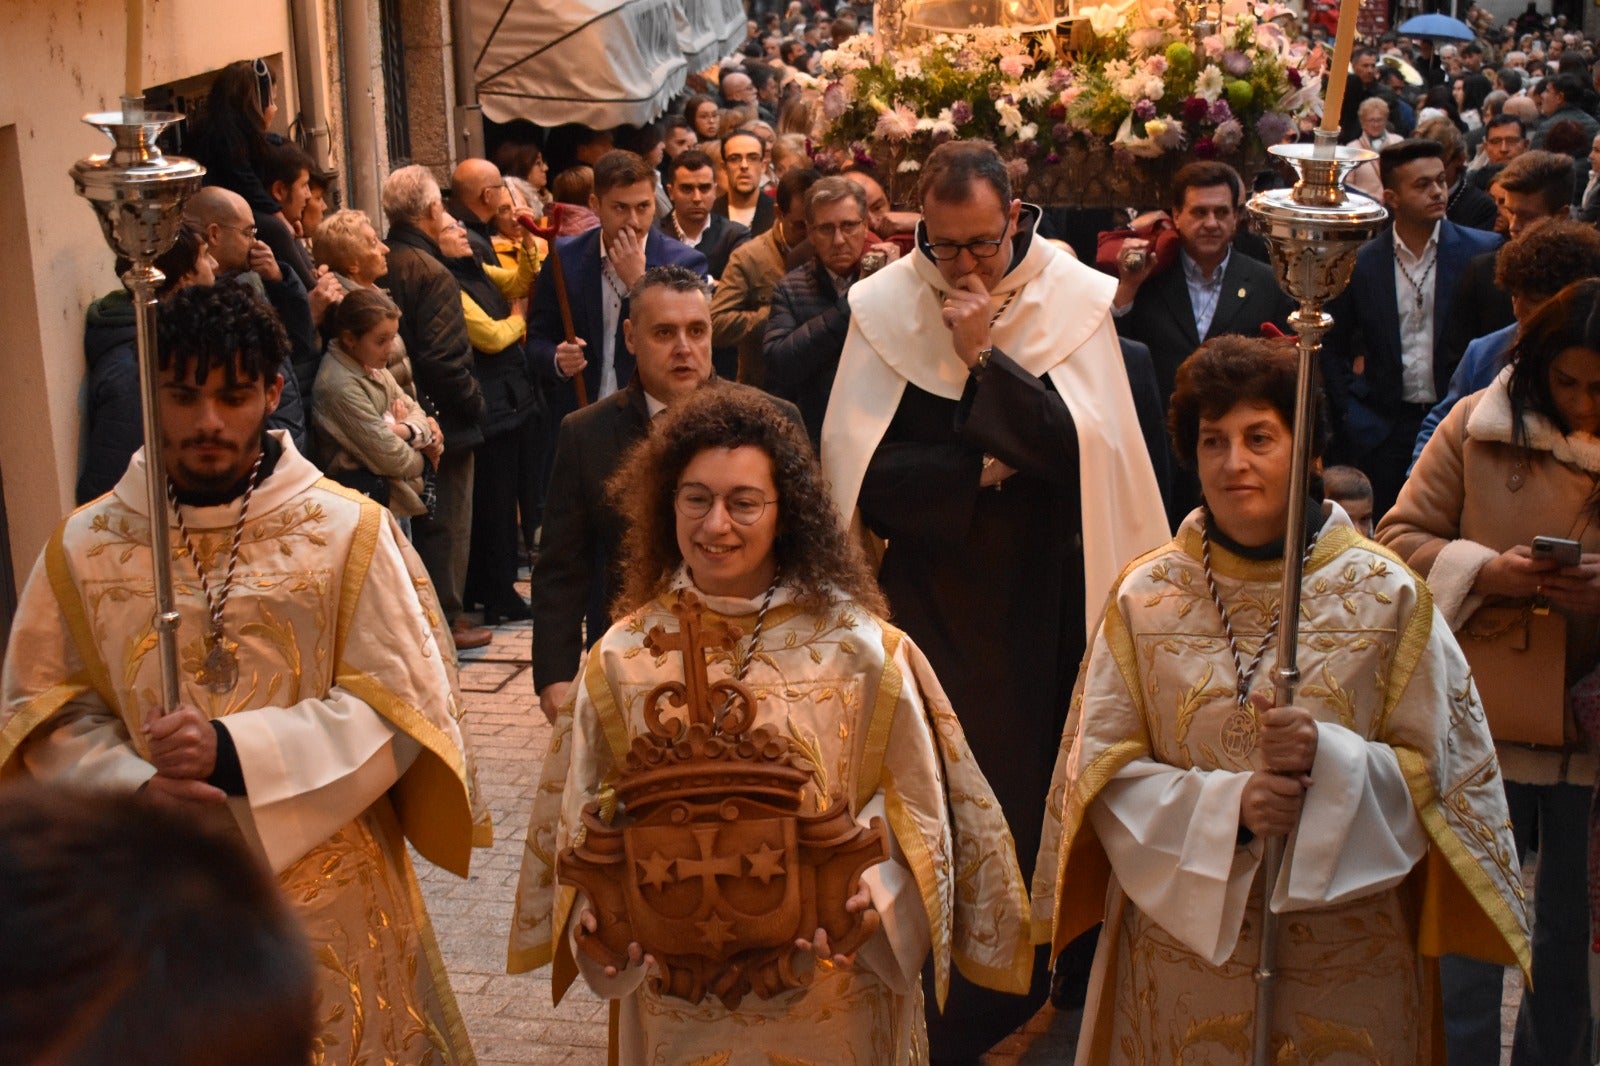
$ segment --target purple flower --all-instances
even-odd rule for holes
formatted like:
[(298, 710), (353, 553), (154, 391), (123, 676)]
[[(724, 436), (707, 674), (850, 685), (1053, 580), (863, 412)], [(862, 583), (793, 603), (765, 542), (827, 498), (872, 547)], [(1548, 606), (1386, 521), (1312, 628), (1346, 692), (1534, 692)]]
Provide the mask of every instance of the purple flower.
[(1233, 118), (1233, 111), (1225, 99), (1220, 98), (1209, 105), (1207, 117), (1211, 123), (1219, 125)]
[(970, 123), (973, 118), (973, 109), (971, 104), (964, 100), (957, 100), (951, 106), (951, 115), (953, 123), (958, 127)]
[(1072, 81), (1072, 74), (1068, 68), (1058, 66), (1052, 70), (1049, 80), (1049, 87), (1054, 92), (1059, 92), (1067, 87)]
[(1185, 100), (1183, 107), (1183, 115), (1185, 122), (1192, 124), (1198, 123), (1206, 117), (1208, 110), (1208, 103), (1203, 97), (1191, 96)]
[(1052, 151), (1046, 155), (1044, 162), (1049, 165), (1054, 165), (1060, 163), (1060, 157), (1056, 152)]
[(853, 161), (856, 165), (866, 167), (876, 172), (876, 163), (872, 156), (868, 153), (864, 145), (857, 144), (853, 146)]
[(1073, 131), (1071, 126), (1064, 122), (1059, 122), (1054, 125), (1051, 130), (1051, 137), (1054, 142), (1058, 144), (1063, 143), (1071, 137)]
[(1217, 148), (1213, 140), (1209, 136), (1198, 140), (1193, 144), (1192, 149), (1194, 156), (1198, 159), (1207, 160), (1214, 159), (1217, 155)]
[(1267, 111), (1257, 120), (1255, 129), (1263, 144), (1269, 147), (1283, 142), (1291, 127), (1291, 121), (1288, 116), (1279, 112)]
[(1236, 49), (1226, 49), (1221, 58), (1221, 64), (1225, 72), (1232, 77), (1242, 78), (1250, 74), (1250, 61), (1248, 57), (1243, 51)]
[(1300, 70), (1293, 68), (1289, 68), (1286, 73), (1289, 81), (1293, 88), (1298, 89), (1302, 87), (1303, 79)]
[(1148, 120), (1155, 117), (1157, 110), (1156, 105), (1148, 99), (1141, 99), (1133, 106), (1133, 112), (1140, 120)]
[(1005, 94), (999, 82), (993, 82), (988, 87), (988, 94), (991, 100), (997, 100)]

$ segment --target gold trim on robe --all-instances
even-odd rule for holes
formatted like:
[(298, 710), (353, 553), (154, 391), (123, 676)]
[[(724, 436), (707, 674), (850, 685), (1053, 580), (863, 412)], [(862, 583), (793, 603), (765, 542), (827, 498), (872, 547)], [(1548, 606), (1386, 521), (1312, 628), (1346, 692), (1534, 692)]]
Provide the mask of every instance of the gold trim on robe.
[[(1348, 913), (1398, 937), (1418, 961), (1409, 977), (1404, 956), (1395, 956), (1393, 972), (1422, 1012), (1434, 1010), (1432, 967), (1421, 960), (1454, 952), (1528, 969), (1527, 910), (1493, 749), (1465, 660), (1437, 615), (1427, 586), (1389, 552), (1361, 537), (1335, 507), (1305, 569), (1300, 636), (1298, 703), (1318, 718), (1392, 749), (1426, 839), (1426, 853), (1400, 887), (1376, 894)], [(1081, 1062), (1144, 1061), (1110, 1040), (1108, 1025), (1125, 1034), (1119, 1006), (1158, 970), (1180, 986), (1198, 973), (1223, 974), (1175, 940), (1153, 949), (1149, 938), (1166, 936), (1123, 893), (1087, 812), (1108, 783), (1137, 760), (1147, 758), (1177, 769), (1247, 771), (1259, 768), (1259, 752), (1224, 731), (1234, 704), (1234, 666), (1201, 569), (1197, 511), (1167, 548), (1139, 558), (1123, 572), (1081, 675), (1059, 754), (1034, 889), (1035, 929), (1052, 920), (1055, 951), (1102, 918), (1118, 943), (1103, 948), (1102, 987), (1092, 995)], [(1243, 655), (1253, 656), (1278, 601), (1281, 563), (1248, 561), (1212, 545), (1213, 568)], [(1311, 929), (1284, 949), (1292, 955), (1316, 941), (1318, 918), (1348, 904), (1285, 914), (1282, 920)], [(1309, 1016), (1288, 1022), (1301, 1046), (1334, 1023)], [(1318, 981), (1364, 980), (1343, 960), (1324, 962)], [(1261, 890), (1259, 872), (1237, 952), (1253, 951), (1253, 921)], [(1271, 662), (1255, 678), (1255, 689), (1271, 694)], [(1430, 1030), (1427, 1016), (1407, 1019), (1404, 1024)]]
[[(1026, 895), (1004, 819), (926, 662), (909, 638), (847, 602), (837, 601), (824, 612), (802, 612), (780, 588), (745, 679), (758, 695), (758, 721), (775, 727), (804, 753), (816, 769), (801, 798), (805, 810), (820, 810), (845, 797), (857, 814), (879, 794), (928, 923), (941, 1000), (952, 960), (970, 977), (1009, 991), (1025, 991), (1033, 958)], [(574, 894), (556, 882), (556, 859), (579, 825), (577, 814), (615, 775), (633, 737), (643, 732), (642, 699), (658, 682), (683, 676), (677, 657), (655, 658), (643, 643), (652, 625), (674, 628), (674, 591), (614, 625), (589, 655), (570, 705), (561, 709), (535, 794), (508, 954), (508, 971), (520, 972), (553, 963), (553, 991), (558, 1000), (576, 969), (566, 933)], [(731, 1062), (754, 1054), (762, 1033), (776, 1034), (806, 1018), (828, 1019), (818, 1054), (837, 1036), (845, 1047), (884, 1053), (885, 1033), (897, 1048), (921, 1041), (921, 997), (902, 994), (859, 964), (769, 1002), (749, 998), (731, 1015), (712, 1001), (694, 1006), (641, 991), (624, 1000), (623, 1018), (668, 1042), (656, 1049), (677, 1062), (688, 1038), (699, 1053), (713, 1053), (717, 1039), (742, 1042)], [(751, 633), (755, 610), (720, 613), (727, 601), (710, 598), (711, 616)], [(712, 680), (736, 670), (735, 653), (719, 650), (708, 656)], [(681, 1036), (691, 1017), (705, 1038)]]

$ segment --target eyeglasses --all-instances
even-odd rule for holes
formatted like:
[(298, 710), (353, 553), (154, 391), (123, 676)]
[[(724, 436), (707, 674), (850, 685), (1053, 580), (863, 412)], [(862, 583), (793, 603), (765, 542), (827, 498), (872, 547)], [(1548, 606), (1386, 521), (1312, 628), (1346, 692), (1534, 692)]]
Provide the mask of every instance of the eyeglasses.
[(953, 261), (964, 251), (968, 252), (976, 259), (986, 259), (994, 257), (1005, 243), (1005, 236), (1000, 238), (987, 240), (977, 240), (961, 243), (925, 243), (924, 248), (933, 259), (940, 261)]
[(861, 232), (866, 224), (864, 220), (855, 220), (836, 223), (828, 223), (809, 226), (809, 231), (812, 235), (815, 243), (815, 238), (819, 237), (824, 241), (832, 241), (836, 235), (847, 239), (852, 238)]
[(222, 228), (237, 231), (244, 235), (247, 239), (252, 240), (256, 238), (258, 230), (256, 226), (252, 224), (243, 226), (218, 223)]
[(680, 487), (675, 495), (675, 506), (680, 515), (689, 519), (701, 519), (708, 515), (717, 499), (722, 499), (729, 518), (739, 525), (751, 526), (760, 520), (768, 506), (777, 504), (778, 500), (766, 500), (758, 491), (751, 489), (737, 490), (728, 494), (715, 493), (701, 485), (689, 484)]

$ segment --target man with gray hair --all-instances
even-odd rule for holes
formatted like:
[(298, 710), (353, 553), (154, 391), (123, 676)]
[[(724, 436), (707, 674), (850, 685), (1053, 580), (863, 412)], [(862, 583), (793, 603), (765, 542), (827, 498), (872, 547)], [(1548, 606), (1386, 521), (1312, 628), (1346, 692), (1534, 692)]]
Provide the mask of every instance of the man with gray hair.
[(414, 380), (424, 409), (440, 424), (446, 444), (437, 472), (437, 503), (431, 514), (413, 520), (413, 540), (434, 583), (457, 648), (481, 647), (493, 639), (489, 630), (471, 625), (463, 616), (463, 598), (470, 544), (475, 449), (484, 441), (481, 426), (487, 407), (474, 373), (474, 354), (467, 333), (459, 284), (442, 262), (438, 241), (454, 220), (444, 210), (440, 188), (427, 169), (413, 164), (390, 173), (382, 188), (382, 206), (392, 225), (387, 235), (389, 270), (380, 280), (402, 312), (399, 329), (412, 363)]
[(770, 314), (763, 341), (767, 392), (796, 403), (814, 447), (819, 447), (823, 420), (850, 322), (847, 292), (864, 273), (870, 273), (900, 256), (896, 245), (872, 243), (873, 261), (862, 268), (871, 232), (868, 227), (867, 194), (860, 184), (841, 176), (822, 178), (805, 193), (807, 227), (812, 253), (809, 260), (789, 271), (772, 291)]

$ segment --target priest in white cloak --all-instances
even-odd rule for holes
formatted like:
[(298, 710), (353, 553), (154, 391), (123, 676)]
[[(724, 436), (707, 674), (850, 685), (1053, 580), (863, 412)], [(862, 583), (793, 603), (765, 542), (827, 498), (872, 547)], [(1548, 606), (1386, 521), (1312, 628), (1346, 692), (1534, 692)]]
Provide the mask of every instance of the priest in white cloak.
[[(1025, 875), (1029, 877), (1054, 755), (1087, 634), (1119, 570), (1129, 559), (1164, 542), (1170, 534), (1109, 311), (1116, 282), (1034, 234), (1040, 211), (1014, 199), (1005, 165), (987, 142), (949, 142), (932, 152), (922, 171), (922, 209), (916, 251), (850, 289), (851, 325), (822, 428), (821, 462), (839, 513), (887, 543), (878, 577), (897, 621), (928, 655), (1008, 818)], [(975, 1058), (1032, 1015), (1045, 994), (1042, 950), (1031, 996), (1005, 997), (956, 982), (945, 1015), (928, 1014), (933, 1061)]]

